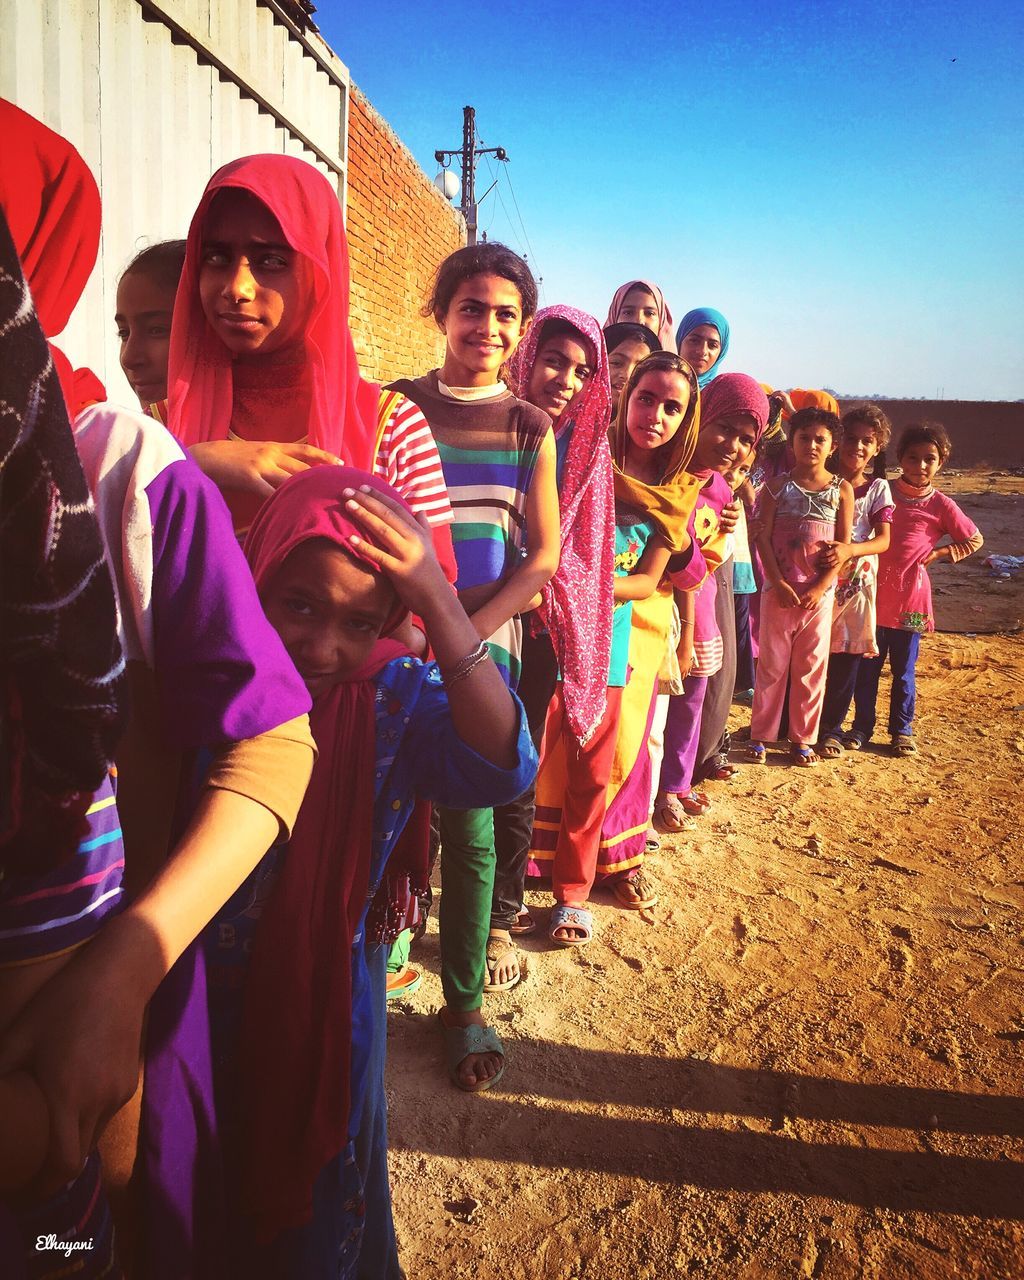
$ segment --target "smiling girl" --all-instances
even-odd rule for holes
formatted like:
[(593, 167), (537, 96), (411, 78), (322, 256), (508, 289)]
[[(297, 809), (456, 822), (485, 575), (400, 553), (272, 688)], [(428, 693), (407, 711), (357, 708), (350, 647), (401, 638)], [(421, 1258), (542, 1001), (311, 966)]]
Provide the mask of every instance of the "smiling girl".
[(850, 483), (826, 470), (826, 462), (841, 438), (841, 422), (835, 414), (812, 407), (797, 412), (790, 421), (790, 441), (797, 463), (789, 474), (767, 483), (761, 495), (761, 527), (757, 538), (765, 573), (761, 613), (760, 658), (755, 685), (748, 754), (751, 763), (765, 763), (764, 740), (777, 740), (788, 686), (789, 731), (792, 763), (806, 767), (819, 763), (812, 745), (817, 741), (828, 659), (836, 568), (819, 568), (819, 557), (825, 543), (848, 542), (852, 525), (854, 498)]
[[(905, 427), (896, 450), (902, 473), (892, 486), (894, 509), (890, 545), (880, 558), (877, 603), (878, 656), (861, 661), (856, 694), (858, 710), (845, 744), (856, 749), (869, 742), (874, 729), (878, 682), (887, 657), (893, 674), (888, 730), (894, 752), (899, 755), (914, 755), (913, 721), (916, 703), (915, 671), (921, 634), (935, 630), (928, 565), (944, 558), (956, 564), (984, 545), (980, 531), (952, 499), (935, 488), (932, 482), (951, 454), (950, 438), (941, 424), (924, 422)], [(945, 536), (951, 541), (938, 546)]]
[[(425, 414), (437, 444), (455, 517), (453, 532), (459, 598), (509, 687), (516, 688), (520, 672), (522, 645), (521, 612), (532, 608), (559, 564), (559, 525), (555, 447), (548, 414), (513, 394), (502, 379), (503, 366), (512, 357), (536, 310), (537, 286), (526, 263), (505, 246), (493, 242), (459, 249), (441, 263), (425, 308), (447, 339), (443, 366), (415, 379), (396, 382), (392, 388), (414, 401)], [(445, 1007), (441, 1013), (454, 1084), (467, 1091), (485, 1088), (502, 1068), (502, 1051), (483, 1053), (474, 1048), (479, 1029), (487, 1025), (481, 1013), (496, 864), (492, 810), (441, 810), (443, 892), (439, 917)], [(543, 387), (543, 403), (558, 414), (571, 397), (567, 392), (580, 365), (567, 348), (550, 367)]]
[(184, 269), (176, 298), (169, 357), (167, 421), (170, 429), (224, 493), (239, 533), (244, 533), (262, 502), (288, 478), (313, 466), (344, 461), (388, 481), (431, 525), (440, 562), (455, 577), (447, 526), (452, 518), (437, 452), (423, 415), (403, 397), (382, 396), (380, 388), (361, 377), (350, 329), (348, 252), (337, 193), (312, 165), (288, 155), (256, 155), (225, 164), (210, 180), (189, 229)]
[(683, 317), (676, 332), (676, 346), (680, 355), (690, 363), (697, 375), (699, 385), (702, 389), (721, 372), (721, 363), (729, 349), (730, 331), (728, 321), (721, 313), (713, 308), (701, 307), (690, 311)]

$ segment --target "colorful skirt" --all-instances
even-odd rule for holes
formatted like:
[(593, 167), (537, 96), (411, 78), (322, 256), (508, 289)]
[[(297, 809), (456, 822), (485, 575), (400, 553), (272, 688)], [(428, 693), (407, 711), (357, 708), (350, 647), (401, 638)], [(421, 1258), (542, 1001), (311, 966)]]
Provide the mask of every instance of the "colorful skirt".
[[(673, 593), (670, 585), (665, 584), (648, 600), (634, 602), (629, 653), (629, 669), (623, 693), (616, 745), (607, 791), (607, 805), (598, 856), (597, 877), (621, 875), (643, 863), (645, 836), (650, 815), (651, 787), (651, 759), (648, 745), (659, 678), (672, 624)], [(549, 877), (562, 818), (562, 802), (566, 781), (564, 749), (557, 739), (553, 749), (543, 757), (537, 782), (535, 822), (527, 870), (527, 875)]]

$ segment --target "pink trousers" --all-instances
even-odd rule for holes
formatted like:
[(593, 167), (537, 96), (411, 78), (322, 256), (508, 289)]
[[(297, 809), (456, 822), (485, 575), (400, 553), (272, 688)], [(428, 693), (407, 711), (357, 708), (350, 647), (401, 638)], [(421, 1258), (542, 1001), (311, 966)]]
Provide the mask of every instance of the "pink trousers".
[(794, 743), (814, 744), (817, 740), (825, 688), (831, 633), (834, 593), (830, 591), (814, 609), (784, 608), (777, 603), (778, 593), (767, 587), (761, 592), (759, 652), (750, 729), (751, 740), (761, 742), (778, 740), (788, 680), (789, 684), (788, 720), (788, 739)]

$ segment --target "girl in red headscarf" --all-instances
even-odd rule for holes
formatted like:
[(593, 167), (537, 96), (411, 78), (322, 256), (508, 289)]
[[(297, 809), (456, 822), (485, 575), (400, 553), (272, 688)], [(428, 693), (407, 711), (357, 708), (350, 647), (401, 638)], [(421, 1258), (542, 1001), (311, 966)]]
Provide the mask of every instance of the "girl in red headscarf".
[(173, 317), (168, 370), (168, 426), (225, 494), (239, 533), (247, 529), (260, 504), (289, 477), (312, 466), (340, 462), (373, 473), (390, 484), (431, 524), (440, 561), (454, 581), (454, 564), (447, 525), (453, 520), (440, 463), (429, 427), (417, 407), (400, 395), (388, 394), (361, 377), (349, 323), (349, 263), (340, 205), (330, 182), (306, 161), (283, 155), (255, 155), (225, 164), (210, 180), (191, 223)]

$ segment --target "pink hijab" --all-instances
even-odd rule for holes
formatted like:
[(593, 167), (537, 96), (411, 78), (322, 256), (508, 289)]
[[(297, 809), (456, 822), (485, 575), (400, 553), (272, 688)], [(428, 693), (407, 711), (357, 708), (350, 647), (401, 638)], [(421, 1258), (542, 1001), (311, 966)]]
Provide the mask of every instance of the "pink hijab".
[(343, 458), (347, 464), (372, 473), (374, 461), (379, 388), (361, 378), (349, 324), (349, 260), (337, 193), (313, 166), (295, 157), (270, 154), (247, 157), (226, 164), (211, 178), (190, 225), (184, 267), (176, 299), (171, 336), (168, 379), (169, 429), (185, 445), (226, 438), (232, 417), (233, 381), (231, 353), (209, 328), (200, 302), (199, 287), (203, 223), (213, 199), (222, 189), (242, 189), (257, 197), (277, 219), (288, 244), (313, 264), (314, 300), (304, 340), (311, 397), (308, 443)]
[(552, 319), (567, 322), (577, 329), (594, 351), (595, 372), (563, 413), (555, 432), (558, 439), (570, 434), (559, 485), (561, 550), (558, 569), (544, 590), (540, 613), (549, 630), (562, 675), (566, 717), (572, 733), (582, 745), (588, 741), (604, 716), (612, 630), (614, 561), (614, 495), (611, 459), (607, 436), (611, 399), (606, 349), (601, 328), (595, 318), (572, 307), (559, 305), (541, 309), (510, 364), (509, 379), (514, 393), (525, 399), (545, 324)]
[(676, 351), (673, 319), (661, 289), (655, 284), (647, 280), (635, 279), (624, 284), (617, 289), (611, 302), (605, 326), (618, 322), (620, 308), (625, 298), (632, 289), (640, 287), (648, 291), (655, 299), (658, 309), (658, 336), (663, 350)]

